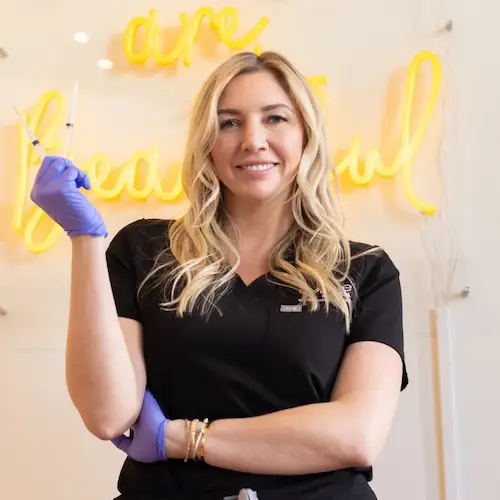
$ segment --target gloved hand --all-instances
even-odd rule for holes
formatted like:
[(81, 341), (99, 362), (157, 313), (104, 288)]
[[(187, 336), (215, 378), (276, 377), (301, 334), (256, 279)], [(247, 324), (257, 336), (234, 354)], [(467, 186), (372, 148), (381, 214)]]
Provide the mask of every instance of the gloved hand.
[(165, 427), (168, 421), (153, 395), (146, 390), (140, 414), (137, 421), (132, 428), (132, 433), (131, 437), (123, 435), (111, 440), (115, 446), (122, 450), (130, 457), (138, 462), (151, 463), (167, 460), (165, 445)]
[(43, 160), (36, 177), (31, 193), (31, 200), (43, 210), (71, 236), (83, 235), (104, 236), (108, 234), (102, 217), (84, 194), (79, 190), (82, 186), (85, 190), (90, 190), (90, 182), (88, 176), (82, 171), (73, 165), (71, 161), (65, 158), (52, 156), (47, 156)]

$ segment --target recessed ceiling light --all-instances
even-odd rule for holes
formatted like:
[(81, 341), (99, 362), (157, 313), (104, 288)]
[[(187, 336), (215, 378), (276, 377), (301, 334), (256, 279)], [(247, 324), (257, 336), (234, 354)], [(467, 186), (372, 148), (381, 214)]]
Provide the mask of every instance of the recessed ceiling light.
[(74, 34), (74, 38), (75, 42), (82, 44), (84, 44), (88, 43), (89, 39), (89, 37), (86, 33), (82, 32), (79, 32)]
[(97, 66), (101, 69), (105, 70), (109, 70), (113, 68), (113, 63), (111, 60), (107, 59), (99, 59), (97, 63)]

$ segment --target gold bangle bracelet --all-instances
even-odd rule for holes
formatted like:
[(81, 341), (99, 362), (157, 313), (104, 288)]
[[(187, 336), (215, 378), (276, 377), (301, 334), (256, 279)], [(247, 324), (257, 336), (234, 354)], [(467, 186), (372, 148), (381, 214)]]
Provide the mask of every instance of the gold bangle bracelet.
[(190, 422), (186, 419), (184, 420), (186, 429), (187, 445), (186, 454), (184, 460), (184, 462), (187, 462), (189, 458), (190, 448)]
[(194, 459), (194, 455), (196, 439), (196, 434), (199, 421), (198, 419), (193, 419), (195, 420), (191, 421), (190, 432), (189, 450), (188, 458)]
[(208, 422), (207, 422), (205, 427), (203, 428), (202, 433), (199, 451), (199, 459), (203, 461), (204, 461), (205, 451), (206, 442), (208, 433), (210, 427), (210, 423)]
[(204, 435), (205, 435), (205, 430), (209, 422), (207, 418), (206, 417), (203, 421), (204, 426), (198, 429), (197, 434), (194, 451), (193, 454), (193, 458), (196, 462), (197, 461), (201, 459), (200, 450), (201, 443)]

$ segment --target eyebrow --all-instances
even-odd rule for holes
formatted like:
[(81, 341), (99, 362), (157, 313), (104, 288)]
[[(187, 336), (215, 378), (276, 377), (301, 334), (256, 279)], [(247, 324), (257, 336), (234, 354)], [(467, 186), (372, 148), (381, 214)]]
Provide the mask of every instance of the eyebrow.
[[(275, 110), (280, 108), (284, 108), (290, 111), (291, 112), (293, 112), (292, 108), (289, 106), (285, 104), (281, 103), (275, 103), (277, 104), (273, 104), (267, 105), (261, 108), (261, 111), (265, 111), (263, 112)], [(243, 111), (233, 108), (225, 108), (221, 109), (218, 109), (218, 115), (224, 114), (235, 115), (241, 115)]]

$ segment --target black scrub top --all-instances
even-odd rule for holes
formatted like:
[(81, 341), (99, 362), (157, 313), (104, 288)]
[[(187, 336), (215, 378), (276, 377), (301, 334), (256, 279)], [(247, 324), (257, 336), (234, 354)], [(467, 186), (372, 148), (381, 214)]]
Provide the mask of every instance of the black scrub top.
[[(265, 274), (247, 287), (239, 277), (235, 277), (232, 290), (222, 298), (208, 320), (195, 314), (179, 318), (174, 313), (161, 310), (162, 290), (146, 285), (145, 292), (137, 293), (139, 284), (151, 269), (159, 251), (168, 247), (168, 220), (142, 219), (123, 228), (111, 242), (107, 252), (107, 263), (118, 316), (139, 321), (143, 328), (143, 343), (148, 387), (169, 419), (216, 419), (252, 417), (298, 406), (329, 401), (345, 350), (352, 342), (377, 341), (394, 348), (400, 355), (404, 366), (401, 292), (398, 271), (384, 251), (353, 260), (351, 276), (357, 292), (353, 297), (356, 305), (351, 331), (347, 335), (342, 315), (335, 308), (313, 312), (300, 306), (299, 292), (270, 282)], [(216, 468), (201, 462), (175, 460), (154, 464), (138, 463), (127, 457), (117, 483), (121, 500), (222, 500), (224, 496), (234, 495), (242, 488), (253, 488), (261, 500), (366, 500), (375, 498), (368, 484), (372, 477), (372, 467), (295, 476), (255, 475)], [(363, 244), (351, 243), (353, 255), (370, 247)], [(405, 367), (401, 388), (406, 388), (408, 381)], [(345, 293), (355, 293), (347, 282), (344, 286)]]

